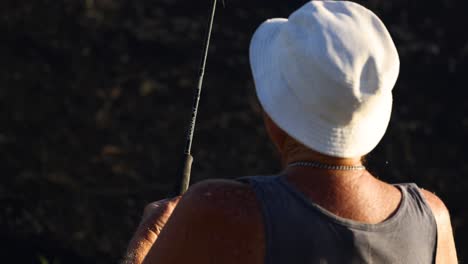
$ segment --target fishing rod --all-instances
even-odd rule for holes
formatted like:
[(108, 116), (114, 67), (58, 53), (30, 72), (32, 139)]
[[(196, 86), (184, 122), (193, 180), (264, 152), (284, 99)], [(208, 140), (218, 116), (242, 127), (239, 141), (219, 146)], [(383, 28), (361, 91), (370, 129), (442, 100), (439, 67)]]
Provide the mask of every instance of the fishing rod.
[(176, 188), (174, 192), (174, 196), (180, 195), (184, 194), (187, 190), (189, 186), (190, 182), (191, 171), (193, 160), (193, 156), (191, 155), (191, 151), (193, 139), (198, 111), (202, 88), (208, 54), (210, 43), (212, 30), (216, 11), (217, 0), (213, 0), (213, 4), (211, 13), (211, 17), (209, 21), (208, 28), (201, 63), (199, 79), (193, 102), (193, 105), (191, 119), (187, 132), (185, 149), (184, 152), (183, 167), (182, 173), (178, 176), (180, 177), (177, 183)]

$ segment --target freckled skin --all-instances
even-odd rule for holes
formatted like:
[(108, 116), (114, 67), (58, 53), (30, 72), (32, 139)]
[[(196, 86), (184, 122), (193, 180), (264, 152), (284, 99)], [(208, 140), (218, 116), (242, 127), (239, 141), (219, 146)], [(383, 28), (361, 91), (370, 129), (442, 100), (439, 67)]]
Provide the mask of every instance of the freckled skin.
[[(143, 262), (147, 264), (191, 263), (258, 264), (264, 263), (265, 253), (265, 244), (263, 220), (255, 194), (250, 186), (232, 180), (210, 180), (193, 185), (182, 198)], [(332, 213), (342, 217), (366, 223), (377, 223), (385, 220), (395, 212), (401, 200), (401, 194), (397, 188), (379, 180), (367, 171), (335, 171), (305, 167), (292, 167), (283, 171), (287, 181), (313, 201)], [(283, 164), (309, 160), (338, 165), (356, 165), (361, 164), (362, 157), (345, 159), (326, 156), (305, 147), (291, 138), (265, 116), (265, 124), (269, 135), (279, 152)], [(457, 259), (448, 211), (442, 201), (430, 192), (422, 191), (434, 213), (438, 228), (437, 264), (457, 263)]]
[[(183, 198), (152, 249), (143, 263), (180, 263), (187, 261), (194, 263), (244, 263), (249, 264), (262, 263), (264, 256), (264, 237), (260, 211), (253, 191), (246, 185), (232, 181), (224, 180), (211, 180), (194, 185)], [(174, 254), (174, 252), (185, 252), (182, 254)], [(181, 226), (180, 222), (188, 223)], [(189, 256), (197, 256), (196, 259)], [(159, 242), (162, 246), (158, 247)]]

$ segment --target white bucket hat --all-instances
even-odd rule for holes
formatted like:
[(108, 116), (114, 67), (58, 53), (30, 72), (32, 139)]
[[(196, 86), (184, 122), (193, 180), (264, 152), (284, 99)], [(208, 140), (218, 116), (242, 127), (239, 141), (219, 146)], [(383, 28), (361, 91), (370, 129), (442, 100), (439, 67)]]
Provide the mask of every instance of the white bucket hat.
[(250, 62), (258, 98), (264, 110), (278, 126), (291, 136), (306, 146), (321, 153), (332, 156), (345, 158), (362, 156), (373, 150), (383, 137), (390, 119), (392, 107), (392, 91), (399, 73), (399, 57), (395, 46), (387, 29), (378, 17), (369, 10), (355, 3), (344, 1), (311, 1), (292, 14), (288, 19), (279, 18), (267, 20), (256, 31), (250, 44)]

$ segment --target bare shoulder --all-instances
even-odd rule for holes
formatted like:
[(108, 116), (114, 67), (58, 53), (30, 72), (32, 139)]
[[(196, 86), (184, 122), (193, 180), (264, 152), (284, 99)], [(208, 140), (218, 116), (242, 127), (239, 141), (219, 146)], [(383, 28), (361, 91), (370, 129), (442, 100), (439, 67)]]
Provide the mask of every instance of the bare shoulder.
[(187, 193), (182, 199), (186, 199), (187, 203), (191, 208), (197, 208), (197, 212), (193, 212), (190, 216), (198, 218), (192, 221), (200, 223), (200, 230), (206, 230), (200, 236), (204, 242), (206, 247), (217, 252), (215, 256), (211, 251), (212, 257), (217, 259), (216, 263), (261, 263), (263, 260), (263, 253), (264, 237), (261, 214), (254, 192), (250, 186), (233, 180), (222, 180), (206, 180), (193, 185)]
[(230, 180), (207, 180), (195, 184), (184, 194), (158, 239), (156, 245), (148, 258), (148, 263), (156, 263), (160, 264), (171, 263), (242, 263), (262, 263), (264, 251), (263, 247), (264, 241), (261, 214), (256, 199), (255, 194), (249, 185)]
[(449, 212), (446, 206), (442, 200), (435, 194), (427, 190), (423, 189), (421, 189), (421, 191), (425, 198), (427, 202), (431, 208), (438, 225), (443, 225), (450, 224), (450, 217)]
[(219, 209), (220, 206), (224, 208), (228, 205), (232, 208), (252, 209), (257, 206), (255, 194), (249, 185), (233, 180), (215, 179), (213, 180), (205, 180), (193, 185), (184, 196), (183, 199), (188, 201), (190, 204), (194, 203), (198, 205), (206, 207), (206, 209), (214, 208)]
[(438, 196), (433, 193), (423, 189), (421, 190), (434, 215), (437, 225), (437, 229), (438, 237), (437, 246), (436, 263), (439, 264), (444, 263), (450, 264), (454, 264), (458, 263), (456, 249), (453, 234), (449, 211), (444, 203)]

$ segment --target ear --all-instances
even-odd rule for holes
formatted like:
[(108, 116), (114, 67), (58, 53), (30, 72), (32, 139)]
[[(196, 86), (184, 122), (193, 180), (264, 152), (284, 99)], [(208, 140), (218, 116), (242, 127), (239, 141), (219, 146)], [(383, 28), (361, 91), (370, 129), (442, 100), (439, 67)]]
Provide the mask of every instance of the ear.
[(278, 127), (270, 117), (263, 111), (263, 118), (265, 127), (268, 135), (271, 141), (272, 141), (280, 155), (283, 153), (286, 139), (288, 136), (282, 129)]

